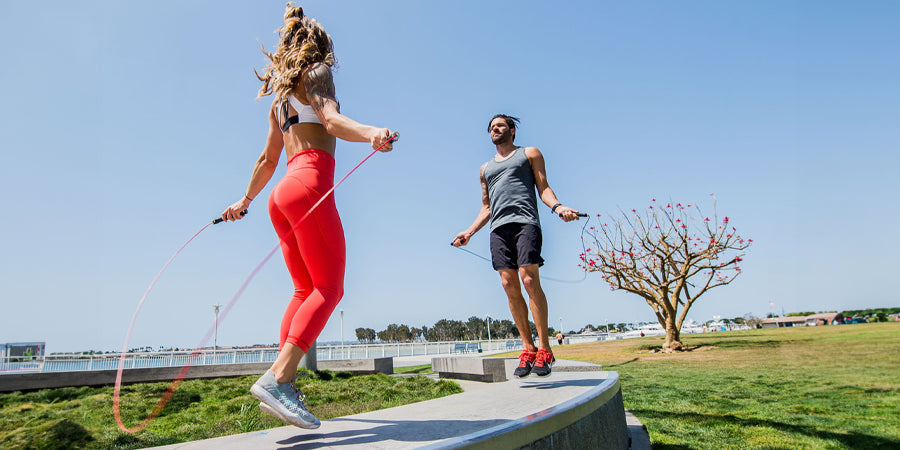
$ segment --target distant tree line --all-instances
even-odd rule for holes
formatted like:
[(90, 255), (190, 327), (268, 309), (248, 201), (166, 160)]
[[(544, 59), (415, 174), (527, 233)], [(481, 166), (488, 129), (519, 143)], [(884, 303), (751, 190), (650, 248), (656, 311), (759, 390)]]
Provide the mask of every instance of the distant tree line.
[[(900, 308), (869, 308), (871, 309), (857, 310), (846, 310), (841, 312), (841, 315), (846, 318), (863, 318), (871, 322), (883, 322), (888, 321), (888, 316), (892, 314), (896, 314), (900, 313)], [(829, 311), (823, 311), (813, 312), (809, 311), (799, 312), (790, 312), (785, 315), (788, 317), (803, 317), (821, 313), (835, 313), (836, 311), (833, 310)]]
[[(497, 320), (480, 318), (473, 316), (464, 321), (448, 319), (442, 319), (431, 326), (411, 327), (405, 324), (391, 324), (381, 331), (360, 327), (355, 330), (358, 341), (364, 343), (382, 342), (384, 343), (422, 341), (432, 342), (474, 340), (486, 340), (490, 337), (494, 339), (518, 339), (520, 335), (513, 321), (507, 319)], [(536, 328), (533, 323), (529, 322), (532, 334), (536, 336)], [(550, 333), (555, 334), (551, 326)], [(488, 322), (491, 326), (488, 332)]]
[(841, 313), (845, 318), (865, 318), (871, 322), (885, 322), (889, 320), (887, 316), (894, 314), (900, 314), (900, 308), (874, 308), (876, 309), (854, 310), (848, 310)]

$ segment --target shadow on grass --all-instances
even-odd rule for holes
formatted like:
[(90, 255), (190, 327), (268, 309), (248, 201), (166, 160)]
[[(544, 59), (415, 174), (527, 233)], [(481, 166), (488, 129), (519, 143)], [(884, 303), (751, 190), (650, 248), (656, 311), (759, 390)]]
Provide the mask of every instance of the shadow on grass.
[(697, 349), (703, 347), (715, 347), (725, 349), (748, 348), (777, 348), (784, 344), (784, 341), (772, 340), (748, 340), (725, 339), (710, 341), (705, 340), (701, 343), (695, 346), (687, 346), (693, 349)]
[(616, 364), (612, 364), (604, 366), (604, 367), (608, 368), (612, 368), (619, 367), (635, 362), (639, 360), (639, 358), (633, 358), (633, 359)]
[[(864, 450), (877, 449), (893, 449), (900, 448), (900, 440), (854, 432), (840, 433), (817, 429), (813, 427), (797, 425), (768, 420), (751, 418), (747, 419), (730, 415), (724, 415), (689, 413), (682, 413), (678, 414), (665, 411), (630, 409), (632, 413), (641, 418), (673, 419), (673, 415), (686, 420), (692, 419), (710, 422), (723, 422), (742, 427), (764, 426), (784, 432), (803, 435), (819, 439), (837, 441), (847, 448)], [(689, 447), (653, 445), (654, 450), (662, 448), (669, 449), (689, 448)]]

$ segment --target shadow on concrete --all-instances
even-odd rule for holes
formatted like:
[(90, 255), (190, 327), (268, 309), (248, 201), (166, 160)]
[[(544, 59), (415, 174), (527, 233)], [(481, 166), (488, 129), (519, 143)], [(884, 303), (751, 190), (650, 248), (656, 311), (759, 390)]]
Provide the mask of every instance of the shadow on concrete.
[(525, 380), (519, 380), (520, 388), (541, 389), (550, 389), (570, 386), (589, 387), (599, 386), (598, 380), (592, 379), (557, 380), (559, 381), (549, 380), (538, 380), (532, 381), (527, 379)]
[[(508, 420), (432, 420), (410, 421), (399, 420), (395, 421), (339, 418), (329, 420), (329, 422), (349, 422), (382, 424), (371, 428), (364, 428), (326, 433), (315, 433), (301, 432), (297, 435), (277, 442), (286, 449), (309, 449), (342, 446), (373, 444), (390, 440), (405, 442), (431, 441), (451, 438), (488, 428), (508, 422)], [(412, 434), (409, 430), (416, 430)]]
[[(664, 418), (680, 417), (695, 423), (711, 422), (709, 424), (722, 422), (741, 427), (767, 427), (788, 433), (803, 435), (825, 440), (832, 440), (841, 443), (845, 448), (864, 450), (883, 448), (900, 448), (900, 440), (855, 432), (841, 433), (830, 431), (815, 427), (792, 424), (756, 418), (740, 418), (729, 414), (725, 415), (688, 413), (673, 413), (669, 411), (630, 409), (631, 412), (637, 416), (645, 418)], [(653, 444), (654, 450), (658, 448), (672, 449), (689, 448), (681, 446), (661, 446)]]

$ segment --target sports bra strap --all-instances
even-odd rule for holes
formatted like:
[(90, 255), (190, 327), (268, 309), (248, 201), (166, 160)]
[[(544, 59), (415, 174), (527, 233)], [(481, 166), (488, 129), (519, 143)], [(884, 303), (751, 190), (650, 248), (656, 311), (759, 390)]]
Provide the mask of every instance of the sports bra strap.
[(281, 112), (281, 116), (284, 120), (281, 126), (282, 133), (286, 133), (292, 125), (299, 123), (299, 116), (295, 115), (288, 118), (289, 109), (288, 111), (288, 101), (282, 101), (280, 108)]

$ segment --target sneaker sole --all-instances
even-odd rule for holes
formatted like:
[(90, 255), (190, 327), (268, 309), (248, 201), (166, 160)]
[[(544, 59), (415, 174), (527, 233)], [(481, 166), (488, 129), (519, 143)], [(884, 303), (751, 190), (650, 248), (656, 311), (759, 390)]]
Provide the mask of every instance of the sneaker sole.
[(280, 402), (266, 390), (254, 384), (250, 390), (252, 395), (260, 401), (260, 409), (267, 413), (276, 417), (289, 424), (306, 429), (314, 429), (319, 428), (321, 422), (307, 422), (299, 420), (292, 415), (287, 414), (276, 407), (270, 405), (275, 404), (280, 405)]

